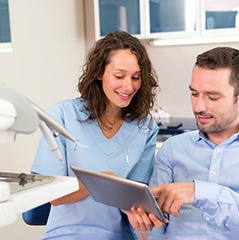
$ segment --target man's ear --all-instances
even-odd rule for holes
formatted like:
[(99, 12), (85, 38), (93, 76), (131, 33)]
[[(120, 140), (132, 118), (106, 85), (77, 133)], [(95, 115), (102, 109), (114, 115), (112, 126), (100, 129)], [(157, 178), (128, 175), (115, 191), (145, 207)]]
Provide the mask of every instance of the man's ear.
[(237, 100), (238, 106), (239, 104), (239, 95), (238, 93)]

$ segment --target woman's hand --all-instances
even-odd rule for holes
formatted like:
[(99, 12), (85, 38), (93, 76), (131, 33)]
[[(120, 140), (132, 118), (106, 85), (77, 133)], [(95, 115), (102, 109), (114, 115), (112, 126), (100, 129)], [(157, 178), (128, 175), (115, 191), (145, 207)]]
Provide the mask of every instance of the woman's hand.
[(102, 172), (102, 173), (113, 176), (120, 177), (120, 176), (113, 172), (106, 171)]
[[(131, 210), (132, 211), (120, 210), (127, 215), (129, 221), (132, 226), (136, 231), (140, 231), (144, 232), (148, 231), (152, 231), (153, 227), (161, 228), (163, 225), (163, 224), (155, 215), (151, 214), (147, 214), (142, 208), (138, 208), (132, 207)], [(168, 222), (167, 218), (166, 221), (167, 222)]]

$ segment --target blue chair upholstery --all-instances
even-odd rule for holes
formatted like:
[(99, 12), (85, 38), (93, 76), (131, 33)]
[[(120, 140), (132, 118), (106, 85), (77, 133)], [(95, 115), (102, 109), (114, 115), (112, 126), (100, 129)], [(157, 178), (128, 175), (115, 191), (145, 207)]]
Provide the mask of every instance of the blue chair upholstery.
[(40, 206), (22, 213), (22, 217), (25, 223), (29, 225), (36, 226), (42, 225), (46, 225), (50, 209), (51, 205), (50, 203), (46, 203), (46, 204)]

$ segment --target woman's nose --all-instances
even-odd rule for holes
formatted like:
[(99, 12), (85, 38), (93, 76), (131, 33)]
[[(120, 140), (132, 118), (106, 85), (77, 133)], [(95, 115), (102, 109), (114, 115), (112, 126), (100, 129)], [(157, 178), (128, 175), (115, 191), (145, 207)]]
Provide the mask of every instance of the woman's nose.
[(132, 82), (131, 78), (125, 78), (123, 82), (123, 86), (124, 90), (131, 91), (132, 89)]

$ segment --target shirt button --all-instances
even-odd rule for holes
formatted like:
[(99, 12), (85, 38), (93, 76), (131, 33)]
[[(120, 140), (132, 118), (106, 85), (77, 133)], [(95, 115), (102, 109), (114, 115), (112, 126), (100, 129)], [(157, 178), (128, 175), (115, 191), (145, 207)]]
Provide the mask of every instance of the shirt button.
[(220, 149), (217, 149), (217, 152), (220, 152)]
[(203, 208), (201, 205), (200, 210), (204, 210), (204, 206)]
[(214, 175), (215, 177), (216, 173), (215, 171), (214, 171), (212, 171), (212, 175)]
[(225, 224), (226, 227), (230, 227), (229, 226), (228, 222), (227, 224)]
[(208, 217), (205, 218), (207, 222), (208, 221), (211, 219)]

